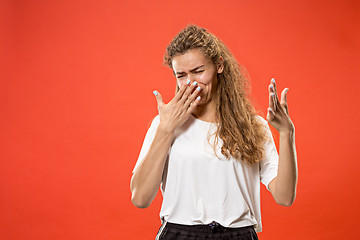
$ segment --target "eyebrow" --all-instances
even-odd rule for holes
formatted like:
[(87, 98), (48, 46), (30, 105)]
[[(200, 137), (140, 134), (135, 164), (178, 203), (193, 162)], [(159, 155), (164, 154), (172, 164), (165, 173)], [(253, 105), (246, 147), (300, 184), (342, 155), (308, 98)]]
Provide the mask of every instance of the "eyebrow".
[[(190, 72), (193, 72), (202, 67), (204, 67), (204, 65), (203, 65), (196, 67), (190, 70)], [(176, 75), (180, 75), (186, 73), (184, 72), (176, 72)]]

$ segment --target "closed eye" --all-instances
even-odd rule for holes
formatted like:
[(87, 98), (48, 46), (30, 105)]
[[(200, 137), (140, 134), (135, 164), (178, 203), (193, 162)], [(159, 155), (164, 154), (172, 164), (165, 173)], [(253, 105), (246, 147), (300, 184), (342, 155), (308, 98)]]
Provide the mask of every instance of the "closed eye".
[[(206, 70), (202, 70), (198, 71), (194, 71), (193, 73), (198, 74), (203, 72)], [(185, 76), (186, 75), (181, 75), (176, 77), (178, 78), (179, 79)]]

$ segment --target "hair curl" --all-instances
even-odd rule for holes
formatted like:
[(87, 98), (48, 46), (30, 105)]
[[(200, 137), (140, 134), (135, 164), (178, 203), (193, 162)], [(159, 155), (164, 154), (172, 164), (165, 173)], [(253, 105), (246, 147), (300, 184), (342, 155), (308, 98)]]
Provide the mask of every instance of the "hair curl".
[[(265, 128), (247, 94), (247, 90), (251, 87), (248, 79), (240, 69), (242, 68), (230, 51), (220, 39), (205, 29), (194, 25), (189, 25), (179, 32), (170, 43), (167, 47), (164, 57), (164, 64), (172, 69), (172, 60), (175, 56), (183, 54), (192, 49), (201, 49), (205, 56), (212, 61), (215, 65), (223, 59), (224, 68), (222, 73), (217, 75), (218, 85), (215, 93), (213, 97), (216, 105), (216, 116), (218, 123), (218, 127), (215, 133), (215, 141), (213, 147), (216, 155), (216, 146), (220, 137), (224, 143), (221, 148), (221, 152), (228, 160), (232, 156), (236, 159), (251, 164), (261, 161), (264, 155), (264, 142), (269, 139)], [(177, 86), (176, 91), (179, 91)]]

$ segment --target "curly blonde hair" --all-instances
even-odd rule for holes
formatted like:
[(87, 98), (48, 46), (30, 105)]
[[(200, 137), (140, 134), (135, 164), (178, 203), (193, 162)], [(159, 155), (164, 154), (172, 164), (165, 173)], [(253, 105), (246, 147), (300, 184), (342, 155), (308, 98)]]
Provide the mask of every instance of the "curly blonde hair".
[[(174, 38), (167, 47), (164, 57), (164, 64), (172, 69), (172, 60), (175, 56), (183, 54), (192, 49), (200, 49), (209, 60), (210, 58), (215, 65), (221, 61), (223, 61), (224, 68), (222, 73), (217, 75), (218, 85), (215, 93), (213, 97), (216, 105), (216, 115), (218, 126), (215, 135), (215, 139), (213, 147), (216, 156), (216, 146), (220, 137), (224, 143), (221, 148), (221, 152), (228, 160), (232, 156), (236, 159), (241, 160), (251, 165), (262, 160), (264, 155), (264, 142), (270, 139), (263, 124), (260, 120), (258, 115), (247, 95), (247, 90), (251, 88), (249, 80), (241, 70), (241, 67), (230, 51), (220, 39), (205, 29), (192, 24), (180, 31)], [(179, 90), (177, 86), (176, 91)]]

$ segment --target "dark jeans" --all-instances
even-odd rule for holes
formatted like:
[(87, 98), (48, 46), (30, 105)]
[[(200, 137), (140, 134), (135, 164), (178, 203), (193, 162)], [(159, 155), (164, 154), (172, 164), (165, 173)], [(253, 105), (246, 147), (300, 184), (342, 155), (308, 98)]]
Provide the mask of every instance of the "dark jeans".
[(157, 235), (156, 239), (163, 240), (208, 240), (212, 239), (217, 240), (259, 240), (253, 226), (249, 226), (237, 228), (232, 228), (224, 227), (215, 221), (210, 224), (204, 225), (186, 225), (178, 224), (167, 222), (165, 226), (161, 226)]

